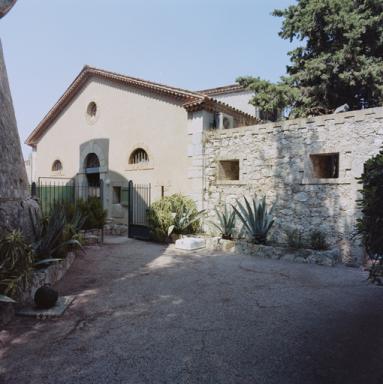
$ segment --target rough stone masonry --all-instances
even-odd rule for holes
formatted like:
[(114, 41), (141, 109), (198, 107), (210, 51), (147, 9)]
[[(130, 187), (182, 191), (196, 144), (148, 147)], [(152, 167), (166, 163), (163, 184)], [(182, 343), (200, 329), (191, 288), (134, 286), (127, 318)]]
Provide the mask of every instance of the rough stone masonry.
[(375, 108), (303, 119), (298, 119), (239, 128), (206, 132), (204, 151), (204, 204), (210, 216), (214, 216), (213, 207), (233, 203), (244, 196), (251, 197), (255, 194), (260, 197), (265, 195), (269, 204), (275, 203), (274, 215), (276, 220), (270, 239), (279, 244), (286, 244), (286, 230), (297, 229), (302, 232), (307, 242), (312, 230), (320, 230), (325, 233), (327, 240), (332, 247), (339, 247), (343, 262), (360, 262), (363, 256), (363, 252), (355, 235), (355, 224), (359, 213), (356, 202), (360, 186), (357, 179), (362, 173), (365, 161), (379, 152), (383, 141), (383, 107)]
[(5, 233), (15, 229), (21, 229), (27, 239), (33, 239), (32, 219), (38, 214), (39, 210), (38, 203), (29, 197), (28, 185), (26, 172), (21, 150), (21, 148), (13, 105), (3, 56), (2, 47), (0, 41), (0, 141), (1, 145), (0, 158), (0, 237)]

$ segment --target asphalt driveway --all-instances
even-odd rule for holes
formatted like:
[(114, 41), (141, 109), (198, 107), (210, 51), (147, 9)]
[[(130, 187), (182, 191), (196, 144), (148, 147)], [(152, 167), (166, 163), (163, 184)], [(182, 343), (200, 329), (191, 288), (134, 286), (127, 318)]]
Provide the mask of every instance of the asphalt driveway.
[(79, 257), (57, 288), (62, 295), (75, 294), (77, 299), (60, 319), (42, 321), (20, 318), (0, 333), (0, 383), (14, 384), (93, 383), (212, 383), (287, 384), (294, 383), (358, 383), (383, 384), (383, 288), (368, 285), (360, 269), (341, 267), (332, 268), (261, 259), (231, 254), (185, 253), (160, 245), (131, 240), (124, 244), (89, 248), (87, 254)]

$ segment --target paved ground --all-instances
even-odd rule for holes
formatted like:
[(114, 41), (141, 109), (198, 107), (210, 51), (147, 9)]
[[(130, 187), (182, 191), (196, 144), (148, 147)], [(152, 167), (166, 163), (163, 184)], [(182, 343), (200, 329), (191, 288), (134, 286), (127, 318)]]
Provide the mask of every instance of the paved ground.
[(260, 259), (248, 256), (197, 253), (191, 254), (178, 253), (163, 246), (134, 241), (124, 244), (108, 245), (101, 248), (91, 248), (85, 256), (80, 256), (58, 287), (61, 294), (77, 294), (77, 298), (61, 319), (43, 321), (21, 318), (1, 332), (0, 382), (9, 384), (82, 383), (212, 383), (287, 384), (294, 383), (348, 383), (383, 384), (383, 289), (366, 284), (364, 274), (357, 269), (343, 267), (331, 268)]

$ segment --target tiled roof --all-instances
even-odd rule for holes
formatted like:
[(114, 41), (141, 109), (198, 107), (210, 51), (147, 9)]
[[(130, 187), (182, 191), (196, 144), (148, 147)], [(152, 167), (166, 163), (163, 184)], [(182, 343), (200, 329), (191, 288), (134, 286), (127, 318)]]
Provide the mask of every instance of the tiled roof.
[(238, 84), (232, 84), (230, 85), (222, 86), (214, 88), (197, 91), (200, 93), (210, 96), (214, 96), (222, 94), (235, 93), (244, 91), (245, 89), (244, 87)]
[(84, 84), (92, 77), (101, 78), (117, 84), (122, 84), (150, 91), (150, 92), (162, 94), (179, 100), (186, 110), (193, 111), (204, 109), (225, 112), (234, 116), (248, 124), (252, 124), (257, 121), (254, 117), (228, 105), (220, 102), (209, 97), (204, 94), (161, 84), (100, 69), (92, 67), (85, 66), (72, 83), (43, 119), (27, 138), (26, 144), (31, 145), (35, 145), (59, 115), (63, 109), (67, 106)]

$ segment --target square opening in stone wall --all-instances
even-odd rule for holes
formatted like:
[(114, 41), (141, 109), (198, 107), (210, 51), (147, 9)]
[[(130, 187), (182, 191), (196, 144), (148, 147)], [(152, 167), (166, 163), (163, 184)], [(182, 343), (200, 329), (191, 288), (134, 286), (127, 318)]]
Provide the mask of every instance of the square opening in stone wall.
[(114, 186), (113, 189), (113, 196), (112, 203), (115, 204), (120, 204), (121, 202), (121, 187), (119, 186)]
[(239, 180), (239, 160), (220, 160), (218, 163), (218, 179), (221, 180)]
[(314, 178), (339, 178), (339, 153), (328, 153), (326, 154), (311, 154), (310, 157), (312, 165), (313, 173)]

